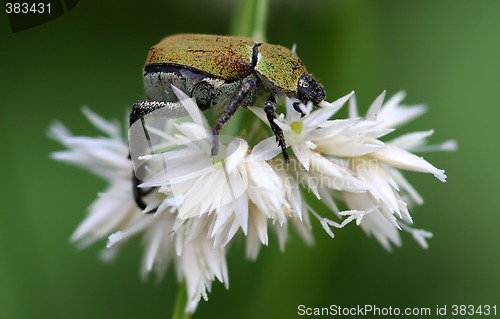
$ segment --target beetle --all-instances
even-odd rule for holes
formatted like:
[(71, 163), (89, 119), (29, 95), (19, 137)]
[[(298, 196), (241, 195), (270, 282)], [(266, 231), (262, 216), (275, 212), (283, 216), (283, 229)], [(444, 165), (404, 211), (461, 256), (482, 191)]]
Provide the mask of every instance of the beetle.
[[(289, 161), (286, 143), (281, 128), (273, 121), (277, 118), (276, 111), (276, 99), (285, 96), (298, 99), (305, 104), (310, 102), (317, 107), (325, 98), (326, 94), (323, 88), (308, 72), (296, 54), (282, 46), (258, 42), (246, 37), (193, 34), (177, 34), (165, 38), (150, 48), (144, 68), (143, 76), (146, 99), (135, 103), (129, 117), (130, 126), (151, 112), (167, 107), (172, 108), (173, 103), (178, 100), (172, 89), (172, 84), (191, 97), (195, 98), (198, 106), (202, 111), (209, 108), (222, 109), (223, 112), (213, 127), (212, 155), (218, 155), (218, 134), (240, 106), (249, 106), (254, 105), (258, 96), (269, 94), (263, 107), (277, 142), (282, 151), (285, 161)], [(139, 207), (144, 209), (147, 205), (142, 201), (143, 191), (137, 188), (139, 180), (134, 175), (134, 196)], [(294, 103), (294, 108), (302, 114), (298, 103)], [(180, 101), (177, 106), (181, 107)]]

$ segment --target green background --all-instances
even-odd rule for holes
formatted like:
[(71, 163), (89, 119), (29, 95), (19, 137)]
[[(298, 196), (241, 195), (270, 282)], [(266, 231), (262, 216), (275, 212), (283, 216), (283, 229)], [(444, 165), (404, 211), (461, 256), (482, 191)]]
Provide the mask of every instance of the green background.
[[(284, 253), (280, 252), (274, 235), (255, 263), (244, 259), (244, 241), (236, 241), (228, 255), (230, 286), (228, 291), (218, 282), (214, 283), (209, 302), (201, 302), (194, 318), (297, 318), (297, 305), (303, 304), (312, 307), (369, 305), (400, 307), (432, 307), (457, 304), (494, 304), (500, 302), (499, 174), (500, 56), (500, 0), (460, 1), (456, 0), (384, 1), (273, 1), (269, 14), (268, 41), (290, 47), (297, 42), (299, 55), (308, 68), (325, 86), (331, 101), (354, 89), (362, 110), (385, 88), (390, 95), (402, 89), (408, 92), (407, 103), (426, 103), (430, 109), (423, 117), (403, 128), (402, 132), (436, 129), (431, 141), (435, 144), (454, 137), (460, 144), (457, 153), (432, 153), (425, 156), (435, 165), (446, 170), (449, 182), (442, 184), (430, 175), (411, 173), (405, 174), (425, 198), (425, 204), (412, 210), (416, 227), (431, 230), (434, 234), (428, 250), (421, 249), (408, 234), (403, 234), (403, 247), (388, 253), (374, 240), (353, 225), (336, 232), (336, 239), (331, 239), (316, 221), (313, 225), (317, 244), (309, 248), (295, 235), (291, 236)], [(0, 234), (0, 318), (170, 318), (177, 286), (172, 268), (163, 283), (141, 282), (138, 272), (142, 252), (139, 239), (127, 246), (114, 264), (102, 264), (97, 255), (105, 241), (81, 252), (68, 242), (69, 236), (85, 215), (86, 209), (105, 186), (104, 182), (84, 171), (49, 159), (49, 153), (63, 148), (46, 136), (47, 127), (55, 119), (61, 120), (78, 135), (97, 135), (79, 110), (85, 104), (107, 118), (124, 119), (131, 104), (142, 97), (141, 70), (148, 48), (166, 35), (182, 32), (226, 34), (236, 5), (231, 1), (94, 1), (86, 0), (60, 18), (25, 31), (12, 34), (5, 14), (0, 14), (1, 199)]]

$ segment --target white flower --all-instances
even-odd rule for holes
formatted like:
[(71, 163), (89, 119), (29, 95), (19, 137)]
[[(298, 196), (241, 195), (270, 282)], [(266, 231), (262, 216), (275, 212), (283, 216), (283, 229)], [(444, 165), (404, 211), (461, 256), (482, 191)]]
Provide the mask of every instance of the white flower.
[[(400, 246), (399, 230), (409, 231), (423, 247), (427, 247), (425, 239), (432, 235), (427, 232), (414, 229), (408, 226), (412, 221), (408, 208), (408, 204), (423, 202), (422, 198), (400, 172), (399, 169), (430, 173), (443, 182), (446, 178), (444, 172), (423, 159), (411, 153), (410, 150), (425, 148), (425, 140), (433, 131), (407, 134), (392, 141), (384, 142), (381, 138), (394, 131), (395, 127), (411, 120), (423, 113), (425, 109), (423, 105), (405, 106), (399, 104), (404, 97), (404, 93), (398, 93), (384, 104), (385, 91), (372, 104), (364, 118), (359, 118), (355, 98), (352, 93), (331, 104), (323, 103), (322, 107), (314, 111), (310, 105), (300, 105), (303, 116), (293, 108), (293, 100), (287, 100), (287, 114), (279, 117), (276, 122), (283, 130), (287, 142), (304, 169), (287, 169), (289, 175), (303, 184), (329, 207), (335, 214), (348, 217), (340, 224), (314, 213), (328, 232), (333, 238), (330, 226), (340, 228), (354, 220), (370, 235), (374, 235), (386, 249), (390, 249), (390, 243)], [(330, 119), (350, 97), (349, 119)], [(335, 200), (345, 201), (350, 211), (340, 212)], [(265, 116), (260, 109), (252, 108), (252, 111), (265, 121)], [(442, 145), (444, 150), (451, 150), (455, 144), (449, 141)], [(434, 145), (433, 150), (441, 148)]]
[[(83, 247), (108, 237), (107, 249), (102, 254), (103, 260), (112, 260), (129, 239), (135, 236), (142, 236), (144, 249), (141, 271), (143, 279), (154, 270), (158, 280), (162, 279), (169, 265), (174, 263), (179, 281), (185, 281), (188, 295), (187, 312), (194, 312), (201, 298), (206, 299), (215, 278), (228, 288), (227, 246), (238, 233), (246, 237), (247, 258), (256, 259), (262, 245), (269, 245), (269, 228), (275, 231), (282, 250), (288, 235), (288, 224), (292, 225), (308, 244), (312, 242), (310, 214), (317, 218), (330, 236), (334, 236), (331, 227), (341, 228), (354, 220), (367, 233), (374, 236), (386, 249), (401, 245), (399, 230), (409, 231), (424, 248), (430, 233), (410, 227), (412, 221), (408, 208), (411, 203), (421, 204), (423, 199), (401, 173), (401, 169), (430, 173), (444, 182), (446, 178), (445, 173), (411, 152), (421, 150), (452, 150), (456, 145), (452, 140), (437, 146), (426, 146), (426, 140), (433, 131), (410, 133), (386, 142), (379, 139), (394, 131), (395, 127), (413, 119), (424, 111), (423, 106), (401, 106), (402, 94), (398, 94), (383, 104), (384, 94), (378, 97), (363, 118), (359, 117), (353, 92), (332, 103), (322, 102), (319, 109), (313, 110), (312, 105), (299, 104), (300, 113), (293, 108), (294, 100), (286, 99), (287, 113), (274, 121), (282, 129), (292, 155), (290, 163), (283, 163), (274, 136), (252, 144), (243, 137), (220, 136), (218, 156), (211, 156), (213, 141), (210, 126), (195, 102), (178, 89), (173, 88), (187, 117), (159, 118), (153, 113), (145, 120), (129, 129), (130, 149), (121, 136), (119, 125), (105, 120), (86, 109), (82, 110), (88, 119), (107, 136), (94, 138), (73, 136), (61, 123), (52, 124), (49, 134), (69, 149), (52, 154), (53, 158), (86, 168), (108, 181), (109, 186), (90, 207), (88, 215), (73, 234), (71, 240)], [(311, 192), (335, 214), (344, 219), (339, 223), (317, 213), (305, 199), (301, 185)], [(132, 177), (134, 172), (141, 181), (146, 208), (143, 212), (134, 201)], [(349, 98), (350, 100), (349, 119), (331, 119)], [(267, 118), (261, 108), (250, 109), (267, 124)], [(336, 201), (344, 201), (349, 211), (339, 211)]]
[(190, 115), (188, 119), (180, 118), (164, 124), (169, 127), (169, 133), (147, 125), (155, 153), (138, 157), (149, 177), (140, 187), (153, 189), (145, 199), (149, 206), (145, 211), (155, 210), (154, 214), (146, 214), (137, 207), (132, 195), (132, 163), (128, 156), (128, 147), (121, 137), (119, 126), (115, 123), (108, 122), (85, 108), (84, 113), (92, 123), (106, 133), (107, 137), (90, 138), (73, 136), (62, 124), (56, 123), (50, 128), (50, 135), (67, 147), (68, 151), (54, 153), (52, 158), (76, 164), (95, 172), (109, 181), (109, 189), (92, 204), (88, 216), (77, 229), (71, 239), (84, 247), (108, 236), (107, 249), (102, 253), (103, 260), (112, 260), (132, 236), (142, 235), (145, 251), (140, 274), (145, 278), (149, 272), (155, 271), (158, 279), (162, 278), (171, 262), (176, 265), (179, 281), (185, 280), (189, 300), (186, 311), (194, 312), (201, 297), (206, 299), (213, 280), (217, 279), (228, 286), (228, 278), (225, 256), (226, 246), (239, 231), (247, 237), (247, 256), (255, 260), (262, 245), (268, 245), (268, 229), (275, 228), (281, 248), (287, 239), (288, 222), (292, 223), (307, 242), (312, 242), (307, 213), (307, 206), (297, 186), (284, 178), (270, 161), (280, 150), (269, 140), (265, 140), (250, 149), (246, 141), (237, 137), (221, 138), (218, 157), (211, 156), (212, 139), (207, 121), (195, 103), (183, 93), (177, 90), (178, 97)]
[[(369, 189), (367, 193), (356, 194), (342, 191), (342, 197), (350, 209), (365, 212), (358, 221), (365, 232), (375, 237), (386, 249), (390, 250), (390, 243), (400, 247), (401, 241), (398, 230), (409, 231), (422, 247), (427, 248), (426, 238), (432, 237), (431, 233), (407, 226), (413, 222), (407, 207), (414, 203), (423, 204), (423, 199), (403, 176), (399, 169), (430, 173), (443, 182), (447, 179), (443, 170), (438, 169), (424, 159), (409, 152), (413, 147), (425, 145), (425, 138), (432, 134), (432, 130), (424, 133), (411, 133), (382, 144), (378, 149), (361, 157), (354, 157), (349, 160), (350, 167), (356, 175)], [(384, 103), (385, 91), (372, 104), (363, 120), (379, 122), (378, 127), (385, 128), (398, 126), (409, 121), (422, 114), (426, 110), (422, 105), (406, 106), (400, 104), (405, 95), (400, 92)], [(355, 97), (350, 102), (350, 118), (359, 119)]]

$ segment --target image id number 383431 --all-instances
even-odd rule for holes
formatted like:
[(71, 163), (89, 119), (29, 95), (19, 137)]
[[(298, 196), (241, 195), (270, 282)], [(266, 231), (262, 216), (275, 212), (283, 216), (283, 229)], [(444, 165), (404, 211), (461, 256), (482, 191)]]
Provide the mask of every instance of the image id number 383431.
[(36, 14), (51, 13), (51, 6), (50, 2), (48, 3), (16, 3), (18, 2), (13, 3), (7, 2), (9, 3), (5, 3), (5, 12), (8, 14)]
[(481, 305), (477, 306), (473, 305), (452, 305), (451, 309), (452, 313), (450, 313), (454, 316), (475, 316), (473, 315), (491, 316), (489, 315), (496, 316), (497, 314), (497, 306), (495, 305)]

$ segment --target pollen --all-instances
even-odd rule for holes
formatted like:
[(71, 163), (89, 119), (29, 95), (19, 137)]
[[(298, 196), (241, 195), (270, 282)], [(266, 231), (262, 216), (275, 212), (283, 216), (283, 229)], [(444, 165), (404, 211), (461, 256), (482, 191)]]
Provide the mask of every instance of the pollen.
[(212, 161), (213, 167), (218, 170), (222, 170), (224, 165), (224, 159), (222, 158), (214, 158)]
[(290, 124), (291, 129), (298, 135), (300, 135), (302, 131), (303, 127), (303, 123), (300, 121), (295, 121)]

